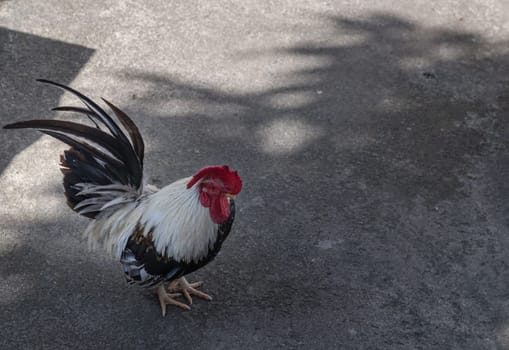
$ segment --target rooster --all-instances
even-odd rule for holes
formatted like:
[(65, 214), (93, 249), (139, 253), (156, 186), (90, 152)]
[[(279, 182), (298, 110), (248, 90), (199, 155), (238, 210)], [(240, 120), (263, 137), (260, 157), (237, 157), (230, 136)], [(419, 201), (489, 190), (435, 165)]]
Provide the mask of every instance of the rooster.
[[(167, 305), (175, 305), (189, 311), (193, 295), (208, 300), (213, 298), (198, 289), (203, 282), (188, 283), (186, 275), (204, 266), (214, 259), (231, 230), (235, 214), (235, 197), (241, 190), (242, 182), (238, 174), (225, 166), (206, 166), (191, 176), (178, 180), (161, 189), (143, 182), (144, 141), (136, 125), (125, 113), (108, 101), (103, 99), (126, 131), (127, 135), (117, 122), (92, 100), (72, 88), (52, 81), (40, 79), (40, 82), (56, 86), (77, 96), (85, 107), (65, 106), (57, 107), (53, 110), (84, 114), (94, 123), (94, 127), (73, 122), (58, 120), (31, 120), (5, 125), (4, 129), (36, 129), (65, 143), (71, 147), (60, 156), (63, 181), (67, 203), (75, 212), (92, 219), (85, 232), (92, 247), (101, 245), (120, 261), (127, 283), (154, 289), (157, 293), (163, 316), (165, 316)], [(183, 294), (188, 304), (176, 300)]]

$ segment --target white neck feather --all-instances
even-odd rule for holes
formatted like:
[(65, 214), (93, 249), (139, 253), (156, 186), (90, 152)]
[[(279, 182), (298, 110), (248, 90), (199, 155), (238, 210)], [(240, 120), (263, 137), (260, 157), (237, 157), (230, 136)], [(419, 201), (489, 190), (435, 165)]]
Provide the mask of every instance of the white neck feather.
[(152, 234), (157, 251), (179, 261), (183, 260), (187, 262), (196, 261), (205, 256), (216, 240), (218, 225), (212, 221), (208, 208), (203, 207), (199, 200), (198, 184), (189, 189), (185, 188), (191, 178), (185, 178), (175, 182), (164, 188), (150, 197), (144, 207), (141, 223), (145, 228), (145, 235), (152, 230)]
[(191, 177), (179, 180), (144, 198), (138, 203), (133, 203), (90, 225), (87, 231), (91, 240), (96, 241), (99, 235), (108, 250), (115, 252), (115, 256), (119, 258), (129, 238), (134, 232), (137, 225), (142, 228), (144, 236), (152, 235), (157, 252), (177, 260), (186, 262), (197, 261), (206, 256), (208, 251), (213, 245), (217, 237), (218, 225), (213, 222), (210, 216), (209, 209), (202, 206), (199, 200), (198, 183), (188, 190), (186, 186)]

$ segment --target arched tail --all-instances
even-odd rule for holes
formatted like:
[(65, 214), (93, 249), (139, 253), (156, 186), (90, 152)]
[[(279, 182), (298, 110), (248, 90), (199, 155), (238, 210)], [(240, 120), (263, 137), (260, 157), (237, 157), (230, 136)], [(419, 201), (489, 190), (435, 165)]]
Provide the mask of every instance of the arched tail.
[(38, 81), (59, 87), (77, 96), (86, 107), (67, 106), (54, 108), (54, 110), (75, 112), (85, 115), (94, 123), (94, 127), (73, 122), (58, 120), (34, 120), (18, 122), (4, 126), (5, 129), (18, 129), (27, 128), (36, 129), (67, 144), (72, 147), (61, 154), (61, 164), (64, 177), (63, 181), (68, 204), (72, 209), (85, 216), (93, 218), (104, 209), (136, 198), (141, 192), (143, 172), (144, 142), (134, 122), (123, 112), (111, 103), (103, 99), (105, 103), (109, 106), (128, 134), (128, 138), (118, 123), (93, 101), (72, 88), (47, 80), (42, 79)]

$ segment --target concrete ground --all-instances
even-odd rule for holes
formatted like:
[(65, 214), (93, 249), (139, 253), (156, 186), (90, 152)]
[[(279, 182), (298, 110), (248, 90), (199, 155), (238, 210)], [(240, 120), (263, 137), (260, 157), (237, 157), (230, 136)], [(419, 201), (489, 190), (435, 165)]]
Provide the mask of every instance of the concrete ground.
[(88, 223), (65, 206), (58, 163), (63, 144), (32, 131), (0, 130), (0, 349), (453, 349), (509, 349), (509, 127), (509, 4), (506, 0), (226, 1), (29, 0), (0, 2), (0, 124), (32, 118), (63, 118), (48, 110), (60, 104), (79, 104), (72, 96), (33, 81), (42, 77), (69, 84), (97, 100), (103, 95), (126, 111), (138, 123), (147, 143), (146, 174), (159, 187), (209, 164), (226, 163), (237, 169), (245, 181), (234, 231), (215, 262), (190, 277), (207, 281), (203, 289), (215, 297), (211, 303), (196, 299), (191, 312), (172, 308), (164, 319), (154, 296), (126, 286), (118, 264), (101, 251), (89, 252), (82, 233)]

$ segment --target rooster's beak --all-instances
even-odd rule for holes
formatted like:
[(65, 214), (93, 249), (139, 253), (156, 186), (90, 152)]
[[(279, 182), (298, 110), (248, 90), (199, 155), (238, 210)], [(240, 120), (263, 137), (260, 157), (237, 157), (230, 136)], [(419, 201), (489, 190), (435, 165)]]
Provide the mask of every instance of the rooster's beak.
[(231, 194), (226, 194), (225, 196), (230, 199), (235, 199), (236, 196)]

